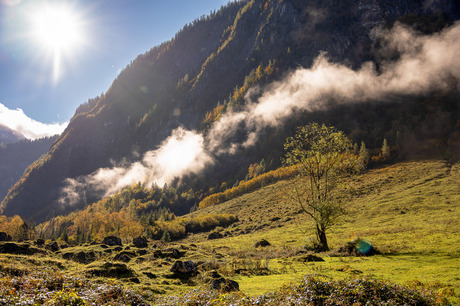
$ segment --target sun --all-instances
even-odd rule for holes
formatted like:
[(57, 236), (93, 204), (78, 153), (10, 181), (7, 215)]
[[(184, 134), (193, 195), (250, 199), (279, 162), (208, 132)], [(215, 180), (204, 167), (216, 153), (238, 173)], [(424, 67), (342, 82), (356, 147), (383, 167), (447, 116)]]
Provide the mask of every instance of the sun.
[(79, 23), (74, 13), (65, 7), (47, 7), (38, 12), (34, 19), (35, 25), (35, 36), (39, 43), (43, 44), (44, 46), (53, 50), (57, 49), (62, 50), (70, 48), (76, 44), (80, 39), (81, 34), (78, 25)]
[(31, 33), (35, 42), (48, 56), (52, 58), (53, 64), (53, 77), (54, 81), (58, 81), (62, 69), (62, 65), (63, 58), (71, 56), (83, 43), (83, 23), (78, 13), (69, 6), (56, 4), (52, 5), (50, 4), (45, 6), (37, 8), (31, 15)]

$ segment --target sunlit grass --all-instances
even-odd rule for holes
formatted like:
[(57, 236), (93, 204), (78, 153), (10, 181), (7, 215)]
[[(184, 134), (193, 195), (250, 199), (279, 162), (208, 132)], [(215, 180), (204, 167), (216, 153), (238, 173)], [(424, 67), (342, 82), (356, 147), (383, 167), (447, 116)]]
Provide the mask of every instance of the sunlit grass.
[[(357, 236), (367, 239), (384, 254), (368, 257), (334, 257), (332, 252), (318, 254), (325, 262), (304, 262), (300, 261), (314, 237), (313, 224), (296, 206), (285, 199), (287, 182), (279, 182), (221, 204), (194, 212), (192, 216), (214, 213), (226, 213), (235, 215), (241, 220), (225, 228), (219, 227), (213, 230), (224, 234), (225, 238), (208, 240), (208, 233), (191, 234), (187, 238), (171, 243), (152, 242), (144, 255), (137, 254), (137, 248), (124, 245), (122, 251), (133, 252), (137, 255), (124, 264), (133, 274), (129, 277), (107, 277), (91, 275), (90, 270), (102, 268), (107, 262), (116, 262), (115, 257), (120, 251), (115, 248), (89, 244), (63, 249), (56, 253), (48, 252), (31, 256), (0, 254), (0, 267), (4, 273), (26, 277), (44, 269), (50, 269), (71, 278), (83, 278), (94, 282), (134, 289), (151, 300), (154, 294), (176, 295), (185, 293), (194, 288), (210, 288), (205, 278), (208, 272), (215, 270), (221, 275), (238, 282), (242, 293), (248, 296), (259, 296), (268, 292), (273, 292), (287, 283), (299, 284), (306, 275), (321, 275), (335, 279), (374, 278), (420, 290), (427, 289), (449, 299), (451, 303), (457, 303), (460, 295), (460, 221), (459, 164), (451, 166), (442, 161), (424, 161), (403, 163), (370, 170), (366, 174), (345, 178), (339, 187), (348, 198), (346, 205), (348, 212), (328, 233), (330, 249), (336, 249)], [(155, 251), (174, 247), (186, 255), (179, 260), (191, 260), (201, 264), (200, 275), (188, 280), (171, 277), (170, 268), (175, 259), (155, 256)], [(95, 260), (87, 264), (64, 258), (66, 253), (76, 254), (80, 252), (94, 252)], [(262, 239), (268, 240), (272, 246), (255, 248), (254, 244)], [(66, 297), (71, 297), (73, 293), (68, 291)]]
[[(352, 236), (358, 236), (370, 240), (374, 246), (385, 254), (366, 258), (336, 258), (323, 253), (324, 263), (304, 264), (294, 263), (295, 272), (291, 270), (287, 274), (264, 276), (238, 277), (242, 290), (249, 294), (259, 294), (275, 289), (280, 283), (298, 280), (303, 274), (317, 272), (337, 278), (348, 276), (372, 276), (401, 284), (420, 283), (437, 290), (444, 288), (453, 288), (457, 299), (460, 292), (460, 205), (460, 179), (459, 164), (449, 165), (442, 161), (424, 161), (403, 163), (369, 171), (361, 176), (346, 179), (342, 185), (351, 189), (352, 197), (347, 204), (348, 214), (330, 232), (328, 237), (331, 248), (336, 248), (349, 241)], [(256, 241), (263, 238), (268, 240), (274, 247), (285, 247), (300, 248), (314, 238), (313, 223), (302, 214), (295, 214), (297, 208), (286, 202), (283, 196), (285, 183), (280, 182), (255, 192), (208, 209), (214, 212), (239, 212), (238, 217), (243, 220), (250, 219), (260, 226), (267, 223), (271, 226), (244, 235), (227, 238), (217, 241), (203, 241), (203, 245), (223, 246), (227, 245), (242, 250), (251, 248)], [(277, 216), (282, 220), (288, 217), (293, 219), (277, 228), (276, 222), (268, 222), (273, 216)], [(349, 265), (349, 271), (361, 271), (358, 273), (337, 271), (342, 265)], [(261, 212), (256, 215), (252, 214), (256, 207)]]

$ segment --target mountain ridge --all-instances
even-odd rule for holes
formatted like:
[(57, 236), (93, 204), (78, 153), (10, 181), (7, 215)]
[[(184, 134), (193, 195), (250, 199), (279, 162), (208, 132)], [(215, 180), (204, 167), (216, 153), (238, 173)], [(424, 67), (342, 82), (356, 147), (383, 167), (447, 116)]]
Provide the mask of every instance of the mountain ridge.
[(7, 195), (8, 191), (16, 181), (18, 181), (26, 170), (28, 166), (38, 159), (49, 150), (49, 149), (58, 136), (47, 137), (35, 140), (23, 139), (13, 143), (7, 143), (6, 145), (0, 146), (0, 198), (3, 198)]
[[(263, 85), (280, 79), (297, 67), (310, 67), (319, 54), (326, 52), (330, 61), (347, 63), (352, 67), (358, 67), (365, 61), (378, 62), (380, 55), (375, 49), (379, 46), (368, 36), (375, 26), (389, 27), (400, 19), (417, 27), (417, 21), (429, 19), (422, 30), (433, 33), (454, 22), (459, 17), (459, 5), (452, 1), (363, 1), (274, 1), (251, 0), (230, 3), (217, 12), (186, 26), (171, 40), (139, 56), (119, 74), (106, 94), (89, 101), (78, 108), (68, 127), (43, 158), (35, 163), (9, 193), (2, 203), (3, 213), (7, 215), (17, 214), (40, 221), (72, 210), (81, 209), (102, 196), (92, 190), (74, 206), (64, 206), (59, 201), (67, 178), (74, 179), (123, 161), (131, 162), (147, 151), (158, 148), (174, 129), (181, 127), (193, 130), (202, 130), (205, 114), (221, 103), (227, 105), (233, 102), (233, 110), (242, 106), (231, 99), (236, 90), (244, 85), (246, 77), (259, 66), (266, 67), (275, 60), (276, 71), (257, 85)], [(260, 160), (267, 148), (274, 151), (269, 153), (275, 165), (279, 162), (280, 149), (273, 149), (274, 144), (282, 143), (286, 131), (293, 130), (295, 123), (304, 121), (299, 117), (284, 127), (285, 132), (267, 129), (259, 146), (237, 156), (219, 158), (215, 172), (221, 171), (224, 179), (235, 178), (248, 163)], [(309, 120), (320, 117), (325, 122), (338, 120), (320, 113), (310, 115)], [(214, 177), (205, 171), (202, 177)], [(382, 128), (374, 126), (375, 133)], [(381, 133), (391, 128), (383, 127)], [(209, 187), (210, 182), (201, 187)], [(347, 127), (349, 133), (353, 128)]]
[(25, 137), (25, 136), (18, 132), (9, 128), (6, 126), (0, 124), (0, 144), (2, 144), (13, 143), (26, 138)]

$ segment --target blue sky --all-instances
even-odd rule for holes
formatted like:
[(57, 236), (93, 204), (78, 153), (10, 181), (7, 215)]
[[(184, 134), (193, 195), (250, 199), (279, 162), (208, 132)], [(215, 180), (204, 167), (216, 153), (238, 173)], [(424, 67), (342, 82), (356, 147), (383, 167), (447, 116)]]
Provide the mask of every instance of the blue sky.
[[(107, 90), (119, 71), (138, 55), (169, 39), (186, 24), (201, 16), (206, 15), (226, 4), (228, 0), (83, 0), (76, 1), (24, 0), (0, 0), (0, 123), (11, 127), (11, 121), (16, 121), (18, 127), (23, 119), (47, 124), (56, 123), (63, 123), (69, 120), (79, 105)], [(39, 25), (36, 21), (43, 10), (62, 6), (70, 14), (64, 18), (73, 19), (79, 34), (79, 39), (59, 50), (58, 54), (42, 41), (48, 37), (38, 37), (36, 29)]]

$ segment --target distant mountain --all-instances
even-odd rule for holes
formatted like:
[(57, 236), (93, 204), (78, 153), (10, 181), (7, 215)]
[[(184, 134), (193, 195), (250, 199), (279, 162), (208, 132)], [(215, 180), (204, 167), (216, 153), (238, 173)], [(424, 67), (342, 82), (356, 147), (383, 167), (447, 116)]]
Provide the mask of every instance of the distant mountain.
[(30, 165), (38, 159), (48, 151), (52, 144), (58, 137), (57, 136), (39, 139), (34, 141), (25, 139), (4, 145), (0, 147), (0, 198), (2, 199), (7, 195), (8, 191), (21, 177), (29, 165)]
[[(366, 61), (374, 62), (378, 71), (380, 64), (398, 59), (398, 54), (382, 54), (378, 49), (388, 41), (374, 39), (373, 28), (389, 29), (398, 21), (413, 27), (420, 33), (435, 33), (459, 20), (460, 10), (458, 1), (448, 0), (413, 1), (405, 0), (308, 0), (252, 0), (232, 2), (214, 13), (188, 24), (170, 40), (139, 56), (123, 70), (103, 96), (92, 99), (78, 108), (67, 128), (43, 158), (33, 164), (2, 202), (3, 213), (7, 215), (18, 214), (38, 222), (69, 211), (83, 208), (103, 195), (100, 190), (88, 190), (72, 206), (59, 200), (68, 179), (77, 179), (105, 167), (137, 161), (143, 153), (156, 149), (178, 127), (207, 134), (218, 119), (226, 113), (244, 110), (244, 97), (251, 95), (257, 97), (275, 81), (281, 80), (300, 67), (311, 67), (317, 57), (325, 52), (329, 61), (343, 64), (347, 67), (358, 68)], [(383, 103), (375, 103), (342, 105), (339, 97), (330, 100), (328, 109), (319, 108), (309, 112), (300, 110), (284, 125), (259, 128), (260, 138), (256, 145), (232, 154), (214, 155), (213, 168), (185, 178), (181, 186), (194, 189), (196, 193), (202, 194), (224, 182), (229, 183), (243, 179), (249, 164), (265, 159), (269, 168), (279, 165), (285, 137), (292, 134), (295, 126), (312, 120), (332, 124), (345, 131), (356, 141), (364, 140), (372, 147), (378, 147), (384, 138), (401, 146), (401, 152), (407, 156), (417, 151), (444, 152), (447, 147), (457, 145), (458, 135), (459, 98), (457, 92), (440, 93), (432, 90), (428, 95), (393, 95)], [(231, 141), (244, 141), (248, 133), (238, 125), (234, 125), (235, 134)], [(191, 207), (183, 207), (185, 213)]]
[(0, 144), (4, 143), (3, 144), (16, 142), (25, 138), (22, 134), (9, 128), (5, 126), (0, 124)]

